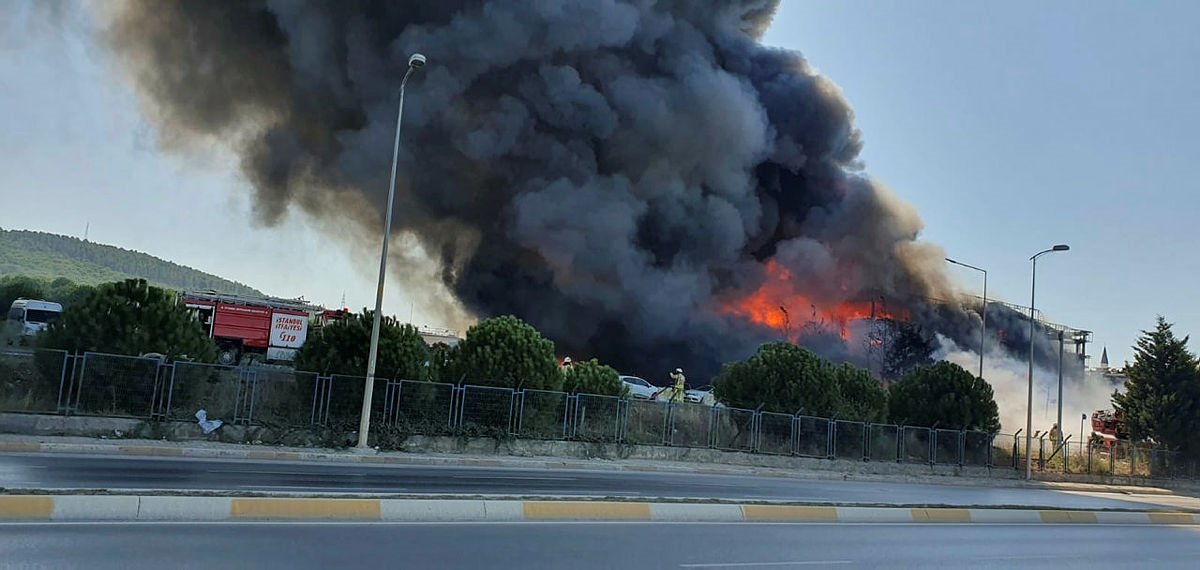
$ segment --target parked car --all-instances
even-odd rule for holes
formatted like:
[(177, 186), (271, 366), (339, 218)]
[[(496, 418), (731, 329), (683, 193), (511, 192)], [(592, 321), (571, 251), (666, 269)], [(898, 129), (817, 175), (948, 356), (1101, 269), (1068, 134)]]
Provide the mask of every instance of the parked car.
[(626, 385), (632, 397), (636, 399), (652, 399), (660, 389), (642, 378), (634, 376), (623, 375), (619, 377)]
[(684, 397), (684, 401), (692, 403), (699, 403), (709, 405), (715, 405), (715, 398), (712, 393), (713, 388), (710, 384), (699, 388), (686, 390)]

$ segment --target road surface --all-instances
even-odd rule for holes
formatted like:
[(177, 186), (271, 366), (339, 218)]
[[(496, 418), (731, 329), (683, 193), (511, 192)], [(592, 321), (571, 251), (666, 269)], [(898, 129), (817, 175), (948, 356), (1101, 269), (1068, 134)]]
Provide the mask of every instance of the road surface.
[(0, 567), (117, 569), (136, 568), (285, 568), (289, 570), (338, 568), (537, 569), (748, 569), (755, 570), (919, 568), (1007, 568), (1069, 570), (1194, 569), (1200, 559), (1200, 531), (1195, 527), (1009, 525), (783, 524), (668, 524), (662, 523), (346, 524), (264, 523), (202, 524), (0, 524)]
[(846, 504), (1022, 506), (1081, 509), (1177, 509), (1199, 504), (1200, 500), (1185, 497), (1068, 492), (1045, 489), (795, 479), (772, 477), (569, 469), (536, 469), (393, 465), (176, 458), (0, 453), (0, 487), (11, 489), (115, 489), (204, 490), (278, 492), (436, 494), (711, 498), (737, 500), (778, 500)]

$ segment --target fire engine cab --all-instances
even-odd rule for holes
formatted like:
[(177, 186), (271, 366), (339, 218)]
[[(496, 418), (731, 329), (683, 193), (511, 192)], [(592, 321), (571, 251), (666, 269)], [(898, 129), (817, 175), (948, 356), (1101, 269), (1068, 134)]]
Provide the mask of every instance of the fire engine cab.
[(181, 300), (195, 315), (218, 347), (218, 363), (225, 365), (237, 365), (245, 358), (276, 362), (286, 362), (294, 360), (297, 350), (305, 343), (311, 319), (320, 325), (344, 316), (345, 311), (329, 311), (301, 299), (286, 299), (270, 297), (254, 297), (220, 293), (212, 291), (191, 291), (180, 293)]

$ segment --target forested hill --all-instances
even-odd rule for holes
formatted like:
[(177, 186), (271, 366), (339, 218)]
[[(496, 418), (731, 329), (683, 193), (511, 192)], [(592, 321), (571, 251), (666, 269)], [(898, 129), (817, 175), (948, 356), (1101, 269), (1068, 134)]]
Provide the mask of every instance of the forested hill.
[(0, 276), (20, 275), (51, 280), (62, 277), (80, 284), (92, 285), (134, 277), (143, 278), (152, 283), (176, 289), (196, 290), (211, 289), (228, 293), (254, 295), (261, 294), (251, 287), (139, 252), (50, 233), (0, 228)]

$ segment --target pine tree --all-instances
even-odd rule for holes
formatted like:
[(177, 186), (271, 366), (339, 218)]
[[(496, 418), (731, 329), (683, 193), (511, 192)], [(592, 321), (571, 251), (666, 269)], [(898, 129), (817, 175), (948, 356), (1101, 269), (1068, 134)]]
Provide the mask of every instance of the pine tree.
[(1159, 315), (1154, 331), (1144, 331), (1134, 347), (1135, 355), (1134, 363), (1126, 369), (1127, 378), (1123, 392), (1115, 392), (1112, 399), (1114, 405), (1122, 412), (1130, 437), (1136, 441), (1150, 441), (1195, 456), (1200, 450), (1195, 438), (1200, 431), (1200, 373), (1196, 356), (1187, 349), (1188, 337), (1179, 338), (1175, 336), (1171, 324)]
[(940, 361), (932, 365), (913, 369), (889, 388), (889, 413), (893, 423), (932, 427), (937, 426), (947, 428), (973, 430), (995, 433), (1001, 429), (997, 405), (991, 385), (958, 365), (945, 361)]

